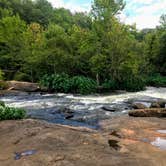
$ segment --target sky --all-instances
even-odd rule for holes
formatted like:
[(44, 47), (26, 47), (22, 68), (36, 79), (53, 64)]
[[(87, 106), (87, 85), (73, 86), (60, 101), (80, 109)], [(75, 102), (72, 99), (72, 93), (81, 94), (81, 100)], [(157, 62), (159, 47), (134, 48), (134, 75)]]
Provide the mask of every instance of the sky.
[[(157, 25), (159, 25), (159, 20), (161, 15), (165, 13), (166, 15), (166, 0), (125, 0), (126, 4), (126, 6), (124, 10), (120, 16), (122, 22), (124, 22), (131, 25), (135, 23), (138, 29), (149, 28), (153, 28)], [(54, 7), (63, 7), (69, 9), (73, 12), (77, 11), (81, 12), (90, 11), (91, 5), (92, 0), (49, 0), (47, 1), (51, 2)]]

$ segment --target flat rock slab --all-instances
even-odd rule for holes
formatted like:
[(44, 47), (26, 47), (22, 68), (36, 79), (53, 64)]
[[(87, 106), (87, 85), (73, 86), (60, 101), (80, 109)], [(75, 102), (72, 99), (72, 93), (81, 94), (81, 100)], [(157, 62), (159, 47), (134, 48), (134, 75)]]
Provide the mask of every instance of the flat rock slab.
[[(125, 166), (123, 165), (132, 166), (157, 166), (155, 165), (165, 166), (166, 160), (166, 152), (150, 144), (157, 138), (161, 136), (162, 140), (166, 138), (166, 134), (157, 132), (157, 130), (164, 130), (166, 120), (157, 118), (153, 119), (146, 118), (120, 117), (102, 122), (102, 130), (98, 131), (86, 128), (78, 127), (65, 126), (45, 123), (41, 121), (28, 119), (19, 121), (6, 121), (0, 122), (0, 140), (1, 144), (0, 153), (0, 165), (5, 166), (25, 166), (23, 165), (30, 166), (79, 166)], [(19, 160), (14, 160), (15, 152), (23, 152), (32, 149), (38, 151), (35, 154), (21, 157)], [(116, 135), (114, 131), (118, 131)]]
[(151, 109), (148, 108), (146, 109), (140, 109), (131, 111), (127, 114), (129, 114), (129, 116), (138, 117), (166, 117), (166, 108), (149, 108)]

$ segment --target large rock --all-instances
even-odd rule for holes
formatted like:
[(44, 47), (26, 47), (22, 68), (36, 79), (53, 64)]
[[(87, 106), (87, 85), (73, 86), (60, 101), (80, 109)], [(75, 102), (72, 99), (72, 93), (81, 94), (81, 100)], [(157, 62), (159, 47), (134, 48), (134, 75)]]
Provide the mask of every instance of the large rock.
[(10, 91), (11, 90), (15, 90), (29, 92), (34, 92), (39, 90), (40, 88), (38, 84), (36, 83), (23, 82), (15, 81), (7, 81), (7, 83)]
[(137, 109), (146, 109), (147, 108), (144, 104), (140, 103), (133, 103), (132, 106), (132, 108)]
[(159, 103), (155, 102), (151, 104), (150, 108), (161, 108)]
[(164, 101), (160, 100), (162, 101), (153, 102), (150, 107), (151, 108), (165, 108), (166, 102), (166, 101), (162, 100)]
[(152, 109), (148, 108), (150, 109), (140, 109), (131, 111), (127, 114), (129, 114), (129, 116), (138, 117), (166, 117), (166, 108), (150, 108)]

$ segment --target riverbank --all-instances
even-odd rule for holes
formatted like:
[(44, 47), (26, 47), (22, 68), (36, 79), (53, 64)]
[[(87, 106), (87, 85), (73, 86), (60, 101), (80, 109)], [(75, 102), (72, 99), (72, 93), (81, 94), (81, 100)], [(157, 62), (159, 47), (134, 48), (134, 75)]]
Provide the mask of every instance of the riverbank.
[[(14, 166), (20, 165), (21, 166), (60, 166), (78, 166), (76, 165), (85, 166), (91, 166), (95, 165), (102, 166), (125, 166), (123, 165), (132, 166), (157, 166), (155, 165), (165, 166), (166, 161), (165, 157), (166, 151), (162, 148), (166, 148), (165, 141), (159, 148), (155, 142), (157, 140), (166, 140), (166, 134), (157, 132), (159, 130), (165, 131), (165, 119), (153, 118), (135, 118), (124, 116), (119, 117), (111, 120), (105, 120), (100, 123), (102, 129), (98, 131), (80, 127), (74, 127), (51, 124), (41, 121), (28, 119), (19, 121), (6, 121), (0, 122), (0, 139), (1, 143), (0, 154), (0, 165), (7, 166), (11, 165)], [(25, 156), (18, 160), (14, 160), (15, 152), (19, 152), (32, 149), (36, 150), (36, 154), (29, 156)]]

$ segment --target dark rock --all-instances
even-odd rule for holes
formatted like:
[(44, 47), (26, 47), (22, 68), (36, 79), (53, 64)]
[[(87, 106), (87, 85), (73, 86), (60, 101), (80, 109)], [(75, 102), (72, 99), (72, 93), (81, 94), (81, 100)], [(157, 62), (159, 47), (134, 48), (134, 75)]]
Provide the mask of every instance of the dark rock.
[(108, 140), (108, 142), (109, 146), (115, 150), (120, 150), (121, 147), (118, 145), (118, 141), (116, 140)]
[(147, 108), (144, 104), (140, 103), (133, 103), (132, 106), (132, 108), (137, 109), (143, 109)]
[(68, 114), (70, 115), (65, 115), (65, 119), (70, 119), (74, 117), (74, 115), (72, 115)]
[(160, 103), (155, 102), (151, 104), (150, 108), (161, 108), (159, 104)]
[(65, 107), (61, 108), (60, 108), (59, 112), (60, 110), (61, 113), (72, 114), (75, 112), (69, 108)]
[(165, 108), (166, 102), (166, 101), (162, 100), (158, 100), (160, 101), (153, 102), (150, 107), (151, 108)]
[(117, 109), (107, 106), (103, 106), (102, 109), (106, 111), (113, 112), (117, 111), (115, 110)]
[(166, 101), (162, 100), (160, 100), (156, 102), (160, 105), (160, 108), (165, 108), (166, 102)]
[(166, 117), (166, 109), (164, 108), (150, 108), (148, 109), (140, 109), (132, 111), (131, 110), (128, 114), (130, 115), (128, 116), (139, 117)]
[(112, 130), (110, 133), (110, 135), (120, 138), (122, 138), (122, 136), (120, 134), (120, 132), (119, 134), (116, 130)]

